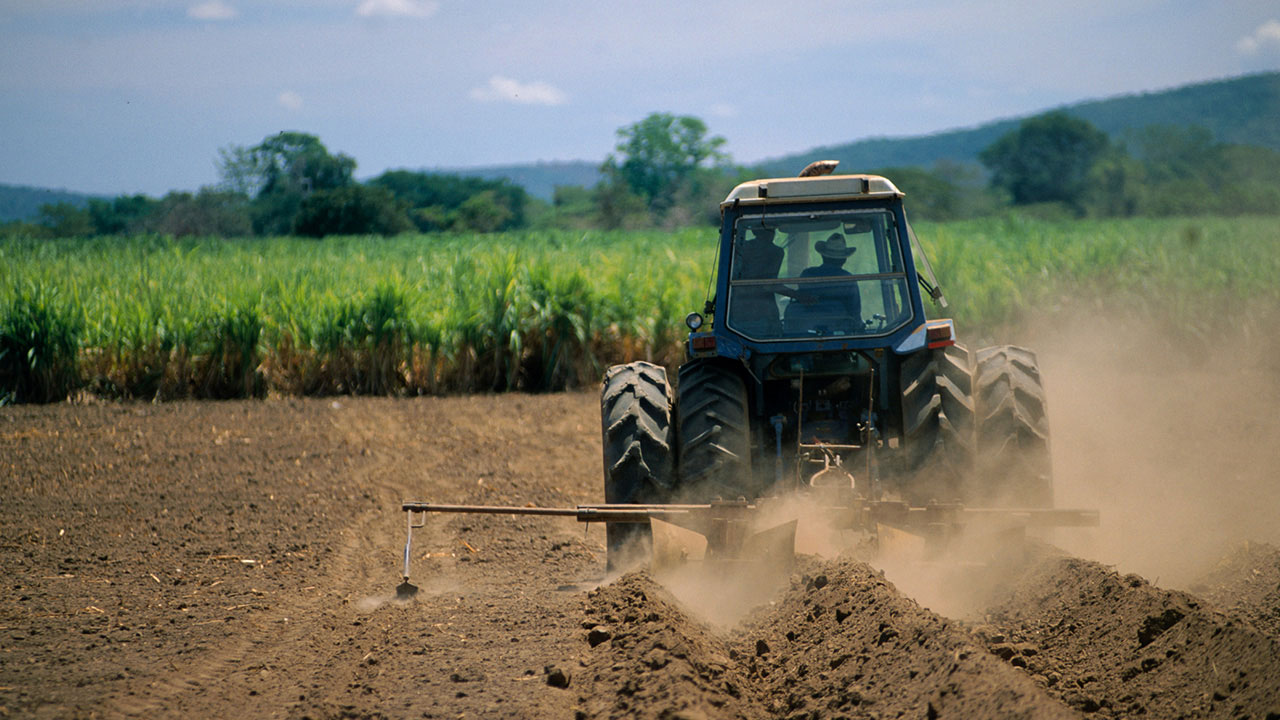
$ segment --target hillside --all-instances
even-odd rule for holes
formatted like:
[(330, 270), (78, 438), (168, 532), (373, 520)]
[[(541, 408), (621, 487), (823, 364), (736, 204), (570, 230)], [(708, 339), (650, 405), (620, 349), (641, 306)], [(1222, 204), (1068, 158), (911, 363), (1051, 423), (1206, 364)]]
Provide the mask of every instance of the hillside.
[(63, 190), (56, 190), (0, 184), (0, 222), (8, 222), (16, 220), (33, 220), (38, 216), (40, 205), (53, 204), (64, 202), (80, 207), (85, 207), (94, 196)]
[[(1121, 138), (1125, 132), (1153, 125), (1198, 125), (1209, 129), (1218, 141), (1280, 149), (1280, 73), (1273, 72), (1185, 86), (1172, 89), (1077, 103), (1057, 108), (1087, 120), (1114, 138)], [(896, 138), (871, 138), (841, 145), (820, 147), (757, 163), (767, 174), (792, 175), (815, 158), (838, 159), (846, 171), (897, 166), (931, 166), (942, 159), (975, 164), (979, 152), (1007, 132), (1017, 127), (1022, 117), (995, 121), (972, 128), (952, 130), (924, 136)]]
[(584, 161), (558, 161), (556, 162), (540, 162), (530, 165), (514, 165), (471, 168), (439, 169), (430, 172), (443, 172), (466, 176), (478, 177), (489, 180), (506, 179), (522, 187), (531, 195), (546, 201), (552, 200), (556, 186), (567, 186), (571, 185), (589, 187), (594, 186), (602, 177), (599, 171), (600, 163)]

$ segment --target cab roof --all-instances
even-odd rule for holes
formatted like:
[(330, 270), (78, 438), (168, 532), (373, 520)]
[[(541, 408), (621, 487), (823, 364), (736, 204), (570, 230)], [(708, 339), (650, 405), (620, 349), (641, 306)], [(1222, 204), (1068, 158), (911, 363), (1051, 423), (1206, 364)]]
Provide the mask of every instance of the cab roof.
[(904, 194), (889, 180), (879, 175), (852, 174), (848, 175), (826, 175), (815, 177), (795, 177), (762, 179), (745, 182), (736, 186), (721, 204), (722, 208), (736, 204), (793, 203), (809, 201), (863, 200), (904, 197)]

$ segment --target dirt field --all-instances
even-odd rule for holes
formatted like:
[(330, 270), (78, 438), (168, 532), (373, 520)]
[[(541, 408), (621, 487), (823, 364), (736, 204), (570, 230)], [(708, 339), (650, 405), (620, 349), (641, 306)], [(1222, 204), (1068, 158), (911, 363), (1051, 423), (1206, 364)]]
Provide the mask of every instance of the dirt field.
[(406, 399), (315, 399), (213, 403), (62, 405), (0, 408), (0, 560), (6, 572), (0, 602), (0, 717), (485, 717), (822, 718), (1129, 717), (1280, 718), (1280, 506), (1278, 390), (1270, 373), (1227, 394), (1207, 394), (1207, 372), (1081, 368), (1065, 352), (1045, 356), (1061, 504), (1102, 507), (1103, 529), (1060, 536), (1007, 567), (941, 572), (875, 568), (849, 558), (804, 557), (777, 595), (735, 624), (693, 611), (723, 589), (703, 587), (701, 598), (666, 590), (642, 571), (604, 582), (603, 530), (567, 520), (494, 516), (436, 518), (415, 536), (415, 600), (394, 602), (403, 538), (401, 500), (557, 505), (600, 501), (599, 421), (596, 394)]

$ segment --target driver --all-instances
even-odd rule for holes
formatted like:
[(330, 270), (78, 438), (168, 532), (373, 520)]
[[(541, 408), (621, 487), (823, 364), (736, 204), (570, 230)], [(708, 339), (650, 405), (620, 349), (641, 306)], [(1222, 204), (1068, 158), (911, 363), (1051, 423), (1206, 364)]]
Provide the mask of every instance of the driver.
[[(802, 288), (803, 297), (792, 304), (798, 313), (788, 312), (788, 320), (802, 324), (801, 330), (825, 328), (829, 331), (851, 327), (854, 332), (862, 329), (862, 320), (860, 296), (856, 283), (848, 282)], [(834, 232), (827, 239), (814, 243), (814, 250), (823, 258), (820, 264), (803, 270), (798, 277), (850, 277), (851, 273), (843, 266), (858, 248), (847, 245), (844, 235)]]
[[(781, 334), (782, 328), (774, 289), (766, 286), (745, 286), (735, 290), (731, 313), (734, 317), (734, 324), (746, 332), (765, 337), (776, 337)], [(759, 228), (751, 230), (752, 236), (741, 242), (736, 262), (736, 277), (740, 279), (776, 279), (784, 256), (784, 249), (774, 243), (776, 232), (775, 228)]]

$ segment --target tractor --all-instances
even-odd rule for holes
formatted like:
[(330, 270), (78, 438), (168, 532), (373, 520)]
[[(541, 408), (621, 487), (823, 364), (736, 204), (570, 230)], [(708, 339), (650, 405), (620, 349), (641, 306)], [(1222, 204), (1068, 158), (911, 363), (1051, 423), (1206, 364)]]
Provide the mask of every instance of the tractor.
[[(836, 486), (870, 502), (896, 502), (907, 508), (932, 506), (1048, 509), (1053, 503), (1046, 403), (1035, 353), (1009, 344), (973, 351), (958, 343), (953, 320), (929, 317), (926, 302), (946, 309), (946, 300), (907, 218), (903, 192), (884, 176), (832, 174), (836, 161), (818, 161), (795, 177), (754, 180), (737, 185), (723, 201), (712, 297), (687, 317), (686, 357), (673, 384), (664, 367), (641, 361), (616, 366), (605, 372), (601, 396), (605, 499), (607, 504), (743, 503), (793, 490), (818, 492)], [(607, 523), (610, 565), (625, 548), (651, 532), (645, 523)]]
[[(925, 299), (943, 309), (947, 303), (906, 215), (902, 192), (884, 176), (832, 174), (836, 161), (810, 163), (798, 177), (755, 180), (735, 186), (723, 203), (713, 296), (687, 318), (686, 358), (673, 384), (662, 366), (638, 361), (607, 369), (601, 393), (605, 504), (565, 507), (457, 505), (404, 501), (407, 529), (401, 597), (417, 591), (409, 581), (413, 532), (433, 513), (483, 513), (516, 516), (559, 516), (606, 525), (607, 568), (615, 573), (647, 558), (655, 572), (710, 571), (726, 578), (744, 567), (790, 567), (800, 522), (863, 536), (876, 556), (926, 560), (946, 557), (981, 562), (1017, 551), (1027, 528), (1090, 527), (1100, 524), (1096, 509), (1054, 509), (1046, 405), (1035, 353), (1009, 344), (972, 351), (958, 343), (953, 320), (927, 317)], [(802, 519), (790, 504), (798, 497), (816, 511)]]

